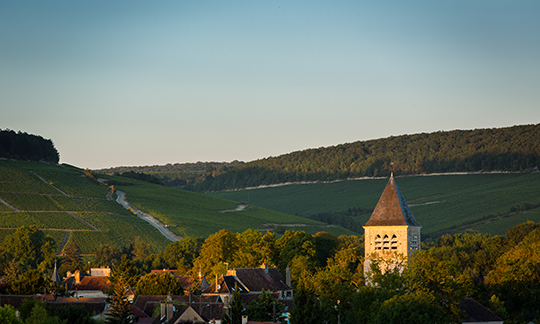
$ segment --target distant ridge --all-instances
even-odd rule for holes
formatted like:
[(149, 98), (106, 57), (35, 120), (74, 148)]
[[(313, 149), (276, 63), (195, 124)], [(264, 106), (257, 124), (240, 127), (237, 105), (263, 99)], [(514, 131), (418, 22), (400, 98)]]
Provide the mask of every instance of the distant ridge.
[(330, 181), (349, 178), (389, 176), (392, 171), (397, 175), (429, 174), (433, 173), (499, 171), (525, 172), (535, 170), (540, 164), (540, 124), (501, 128), (443, 131), (400, 136), (366, 141), (361, 141), (323, 148), (309, 149), (241, 164), (218, 175), (206, 174), (204, 181), (189, 183), (185, 188), (196, 191), (216, 191), (268, 185), (291, 182), (314, 181)]

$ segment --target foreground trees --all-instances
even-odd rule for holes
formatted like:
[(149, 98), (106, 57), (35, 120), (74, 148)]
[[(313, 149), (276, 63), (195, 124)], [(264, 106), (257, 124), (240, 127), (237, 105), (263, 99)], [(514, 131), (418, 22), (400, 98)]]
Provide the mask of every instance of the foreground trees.
[[(252, 229), (239, 234), (223, 229), (204, 240), (188, 238), (172, 243), (158, 254), (151, 253), (143, 242), (136, 240), (129, 246), (122, 248), (103, 246), (97, 251), (95, 265), (107, 265), (113, 268), (111, 280), (114, 286), (113, 302), (122, 308), (126, 287), (136, 287), (137, 294), (180, 294), (184, 291), (173, 275), (166, 272), (159, 274), (147, 274), (151, 268), (178, 267), (181, 273), (196, 277), (200, 271), (211, 283), (230, 268), (257, 267), (264, 262), (281, 270), (284, 276), (286, 266), (291, 268), (296, 308), (291, 315), (291, 323), (411, 323), (457, 323), (463, 316), (458, 305), (467, 293), (510, 323), (540, 322), (540, 223), (527, 222), (510, 229), (505, 237), (482, 234), (456, 234), (442, 236), (438, 242), (412, 255), (403, 270), (381, 272), (374, 268), (368, 280), (373, 284), (366, 286), (363, 271), (364, 244), (360, 236), (335, 236), (323, 232), (313, 235), (300, 231), (286, 231), (278, 239), (274, 233), (263, 234)], [(4, 280), (4, 293), (31, 294), (48, 290), (54, 252), (54, 241), (33, 227), (23, 227), (6, 238), (0, 252), (1, 269)], [(229, 320), (236, 321), (239, 314), (246, 313), (253, 317), (267, 320), (274, 301), (264, 293), (259, 300), (245, 309), (238, 303)], [(75, 246), (69, 246), (70, 255), (64, 259), (67, 265), (81, 263)], [(10, 309), (0, 309), (0, 315), (10, 319)], [(129, 317), (119, 310), (118, 314), (129, 322)], [(51, 313), (60, 319), (68, 318)], [(194, 284), (193, 293), (199, 288)], [(278, 314), (281, 308), (276, 304)]]

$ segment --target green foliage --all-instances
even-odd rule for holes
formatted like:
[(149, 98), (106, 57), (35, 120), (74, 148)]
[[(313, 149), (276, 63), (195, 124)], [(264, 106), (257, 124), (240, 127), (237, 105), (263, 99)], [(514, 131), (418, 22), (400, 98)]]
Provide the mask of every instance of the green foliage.
[(195, 259), (199, 256), (201, 249), (202, 245), (200, 241), (194, 238), (186, 237), (178, 241), (168, 244), (160, 257), (164, 262), (170, 269), (175, 269), (186, 272), (189, 269), (193, 268)]
[(37, 293), (42, 293), (46, 290), (49, 285), (49, 280), (44, 278), (42, 273), (36, 269), (31, 269), (21, 273), (15, 281), (11, 282), (10, 288), (8, 290), (10, 293), (18, 295), (29, 295)]
[[(200, 254), (195, 261), (195, 265), (202, 271), (203, 275), (207, 276), (214, 274), (213, 271), (214, 267), (221, 263), (233, 263), (235, 254), (238, 250), (240, 242), (234, 233), (225, 229), (223, 229), (218, 232), (208, 237), (202, 246)], [(214, 273), (220, 275), (224, 273)]]
[(0, 307), (0, 322), (6, 324), (23, 324), (22, 320), (16, 316), (16, 309), (12, 306), (7, 304), (2, 307)]
[(28, 160), (37, 161), (42, 160), (54, 163), (58, 163), (59, 159), (59, 154), (53, 143), (50, 139), (45, 139), (41, 136), (29, 134), (19, 131), (17, 133), (9, 129), (3, 130), (0, 129), (0, 157), (4, 158), (22, 160)]
[(160, 273), (148, 274), (143, 277), (137, 282), (136, 291), (136, 295), (182, 295), (184, 291), (183, 288), (175, 277), (175, 276), (168, 272), (164, 272)]
[(285, 305), (275, 299), (271, 298), (271, 293), (263, 290), (263, 291), (257, 300), (252, 301), (245, 309), (245, 314), (248, 315), (248, 319), (252, 321), (269, 322), (275, 323), (276, 322), (282, 322), (285, 318), (281, 315), (285, 312)]
[(315, 293), (300, 286), (298, 286), (294, 294), (294, 308), (291, 314), (290, 320), (291, 324), (315, 324), (324, 323), (325, 318), (329, 315), (327, 310), (324, 309), (322, 302)]
[[(297, 262), (296, 265), (302, 265), (300, 269), (311, 269), (316, 261), (316, 247), (315, 238), (311, 235), (301, 231), (286, 231), (281, 238), (276, 241), (275, 246), (279, 253), (278, 267), (281, 273), (285, 273), (286, 265), (292, 265), (295, 258), (302, 257), (302, 262)], [(297, 267), (292, 267), (292, 272), (301, 270)]]
[(52, 311), (52, 315), (57, 317), (61, 320), (65, 321), (68, 324), (93, 324), (97, 322), (90, 317), (89, 312), (84, 308), (77, 305), (71, 304), (67, 304), (56, 308)]
[(120, 173), (116, 173), (114, 174), (123, 177), (135, 179), (161, 185), (163, 184), (161, 180), (157, 177), (156, 176), (144, 173), (137, 172), (131, 171)]
[(17, 261), (23, 269), (32, 268), (40, 267), (43, 271), (46, 268), (51, 266), (55, 255), (56, 245), (53, 239), (47, 236), (34, 225), (29, 226), (23, 226), (17, 229), (13, 234), (6, 237), (3, 244), (6, 253), (9, 259)]
[(153, 176), (159, 178), (161, 182), (170, 186), (182, 186), (197, 179), (204, 180), (207, 169), (211, 171), (207, 174), (214, 176), (221, 174), (236, 166), (240, 165), (244, 162), (236, 161), (230, 162), (211, 162), (181, 163), (163, 165), (128, 167), (116, 167), (107, 169), (97, 170), (98, 172), (106, 174), (119, 174), (131, 172), (148, 174)]
[(397, 323), (408, 324), (421, 324), (444, 323), (452, 323), (452, 321), (447, 317), (442, 308), (436, 301), (436, 299), (430, 292), (419, 291), (411, 294), (401, 295), (395, 296), (383, 302), (379, 310), (376, 315), (370, 323), (375, 324)]
[(487, 170), (523, 171), (540, 165), (540, 124), (493, 129), (478, 129), (470, 131), (456, 131), (409, 135), (345, 144), (324, 148), (310, 149), (258, 160), (243, 164), (221, 175), (206, 181), (193, 184), (188, 188), (199, 191), (212, 191), (236, 188), (242, 188), (288, 182), (313, 181), (328, 181), (353, 177), (388, 176), (392, 171), (396, 174), (413, 174), (443, 172), (465, 172)]
[(131, 309), (131, 305), (128, 299), (127, 290), (128, 286), (126, 282), (121, 277), (114, 283), (113, 287), (114, 293), (112, 297), (109, 302), (110, 307), (110, 311), (106, 321), (107, 324), (130, 324), (134, 322), (134, 317)]
[(40, 304), (35, 304), (25, 322), (27, 324), (68, 324), (67, 320), (62, 320), (55, 316), (50, 315), (47, 311), (44, 304), (38, 303)]
[(81, 250), (75, 242), (71, 242), (65, 246), (63, 250), (64, 256), (62, 260), (60, 269), (59, 273), (65, 273), (68, 271), (74, 272), (76, 270), (80, 269), (82, 265)]
[(234, 288), (232, 295), (232, 298), (230, 302), (230, 307), (228, 313), (223, 314), (222, 322), (225, 324), (241, 324), (242, 320), (241, 316), (243, 312), (243, 304), (240, 292), (240, 288), (239, 290), (236, 282)]

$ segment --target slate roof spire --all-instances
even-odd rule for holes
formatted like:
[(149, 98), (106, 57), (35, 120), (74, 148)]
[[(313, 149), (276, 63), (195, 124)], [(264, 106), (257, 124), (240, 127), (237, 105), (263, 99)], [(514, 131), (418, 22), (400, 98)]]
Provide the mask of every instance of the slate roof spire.
[(61, 279), (58, 273), (57, 268), (57, 260), (55, 260), (55, 265), (53, 273), (51, 277), (51, 281), (58, 284), (61, 284)]
[(371, 216), (367, 223), (363, 226), (411, 226), (422, 227), (415, 219), (410, 209), (394, 179), (393, 172)]

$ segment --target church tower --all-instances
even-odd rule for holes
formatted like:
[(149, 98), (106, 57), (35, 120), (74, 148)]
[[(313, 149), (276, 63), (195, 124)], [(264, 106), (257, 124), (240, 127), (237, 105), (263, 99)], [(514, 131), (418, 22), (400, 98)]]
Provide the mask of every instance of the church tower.
[(415, 219), (401, 192), (396, 184), (392, 174), (369, 220), (363, 227), (365, 231), (365, 251), (364, 274), (370, 271), (371, 258), (382, 258), (386, 260), (392, 260), (399, 256), (403, 257), (406, 261), (410, 254), (420, 249), (420, 232), (421, 226)]

